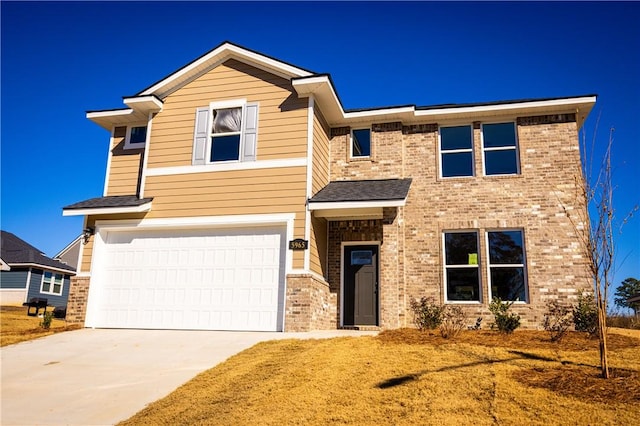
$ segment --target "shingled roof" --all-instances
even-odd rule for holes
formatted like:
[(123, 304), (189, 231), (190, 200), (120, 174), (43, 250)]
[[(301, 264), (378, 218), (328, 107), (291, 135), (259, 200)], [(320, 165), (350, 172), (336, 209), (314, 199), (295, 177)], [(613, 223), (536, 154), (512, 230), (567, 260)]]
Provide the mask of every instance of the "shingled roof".
[(0, 231), (0, 257), (8, 266), (21, 265), (33, 265), (60, 270), (68, 271), (72, 276), (75, 271), (72, 267), (61, 262), (50, 258), (42, 253), (42, 251), (31, 245), (10, 232), (4, 231)]
[(107, 208), (130, 207), (135, 207), (143, 205), (152, 201), (154, 198), (145, 198), (141, 199), (134, 195), (124, 195), (122, 196), (114, 196), (98, 197), (75, 203), (64, 207), (65, 210), (83, 209), (94, 208)]
[(406, 198), (412, 181), (409, 177), (405, 179), (365, 180), (357, 181), (332, 181), (309, 200), (310, 203), (345, 202), (353, 202), (402, 200)]

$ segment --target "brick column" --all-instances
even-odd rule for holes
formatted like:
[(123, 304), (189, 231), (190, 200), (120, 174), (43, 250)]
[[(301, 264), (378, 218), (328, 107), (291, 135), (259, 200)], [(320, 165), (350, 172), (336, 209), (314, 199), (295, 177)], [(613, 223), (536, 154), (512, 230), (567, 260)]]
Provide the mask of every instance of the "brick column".
[(296, 274), (287, 276), (287, 286), (285, 320), (285, 331), (291, 332), (317, 330), (337, 329), (337, 298), (335, 293), (331, 293), (327, 282), (311, 274)]
[(73, 276), (70, 281), (70, 288), (67, 307), (66, 322), (73, 324), (84, 324), (86, 313), (90, 277), (84, 276)]

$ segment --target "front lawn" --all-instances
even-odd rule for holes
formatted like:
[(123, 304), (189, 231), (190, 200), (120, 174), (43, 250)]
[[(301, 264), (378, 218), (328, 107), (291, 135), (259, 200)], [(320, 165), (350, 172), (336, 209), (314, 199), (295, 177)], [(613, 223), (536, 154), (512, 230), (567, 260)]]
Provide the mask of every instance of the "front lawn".
[(260, 425), (298, 424), (303, 425), (338, 423), (363, 425), (394, 424), (420, 425), (427, 424), (635, 424), (640, 416), (640, 338), (609, 334), (610, 356), (613, 379), (599, 379), (597, 341), (575, 332), (571, 333), (559, 344), (549, 342), (547, 333), (536, 331), (516, 331), (512, 336), (503, 336), (491, 331), (469, 331), (453, 340), (446, 340), (434, 333), (406, 329), (383, 332), (377, 337), (337, 338), (326, 340), (280, 340), (261, 343), (231, 358), (224, 363), (199, 375), (166, 397), (150, 405), (121, 425), (163, 424)]
[[(40, 325), (42, 318), (30, 316), (27, 315), (27, 307), (19, 306), (0, 306), (0, 346), (4, 346), (38, 338), (60, 332), (82, 328), (80, 325), (69, 325), (63, 320), (53, 318), (49, 331), (44, 329)], [(48, 308), (49, 311), (54, 308)]]

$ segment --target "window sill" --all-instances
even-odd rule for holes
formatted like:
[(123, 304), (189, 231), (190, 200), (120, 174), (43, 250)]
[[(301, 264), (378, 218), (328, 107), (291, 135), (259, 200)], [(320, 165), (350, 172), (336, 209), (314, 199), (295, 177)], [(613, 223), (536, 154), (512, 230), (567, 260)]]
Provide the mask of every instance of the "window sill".
[(523, 175), (520, 173), (516, 173), (512, 174), (504, 174), (486, 175), (481, 176), (484, 178), (509, 178), (520, 177)]
[(124, 144), (126, 145), (122, 148), (125, 150), (137, 150), (144, 149), (145, 147), (145, 143), (137, 143), (135, 144)]
[(42, 294), (54, 296), (62, 296), (62, 293), (56, 293), (40, 291), (40, 294)]
[(362, 156), (360, 157), (351, 157), (349, 158), (349, 162), (373, 162), (373, 158), (370, 156)]

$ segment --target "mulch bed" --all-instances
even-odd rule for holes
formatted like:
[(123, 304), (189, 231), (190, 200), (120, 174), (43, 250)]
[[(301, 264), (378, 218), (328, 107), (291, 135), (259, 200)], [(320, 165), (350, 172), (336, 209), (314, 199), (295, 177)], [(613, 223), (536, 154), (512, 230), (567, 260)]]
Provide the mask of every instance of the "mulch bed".
[(631, 370), (610, 368), (610, 379), (603, 379), (599, 368), (584, 366), (564, 366), (546, 369), (539, 368), (519, 370), (513, 374), (514, 379), (531, 387), (544, 388), (564, 396), (574, 397), (583, 401), (606, 403), (616, 402), (621, 403), (640, 403), (640, 372)]

